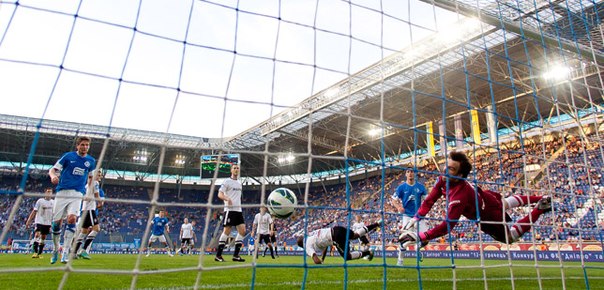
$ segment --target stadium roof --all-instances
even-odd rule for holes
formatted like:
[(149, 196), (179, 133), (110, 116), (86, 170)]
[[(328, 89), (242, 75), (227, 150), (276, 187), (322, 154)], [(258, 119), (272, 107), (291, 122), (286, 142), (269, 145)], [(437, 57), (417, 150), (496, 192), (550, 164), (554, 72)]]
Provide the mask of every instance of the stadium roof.
[[(579, 1), (567, 1), (569, 9), (560, 6), (563, 1), (537, 1), (537, 6), (517, 7), (504, 1), (479, 1), (481, 10), (471, 9), (476, 1), (437, 1), (438, 6), (457, 9), (460, 13), (479, 18), (462, 18), (455, 27), (422, 40), (349, 77), (287, 110), (235, 136), (223, 140), (46, 120), (40, 124), (38, 119), (0, 115), (1, 159), (13, 162), (25, 162), (37, 127), (42, 126), (33, 163), (52, 164), (61, 153), (73, 149), (74, 135), (85, 134), (96, 138), (91, 154), (99, 157), (101, 148), (99, 139), (110, 137), (104, 168), (156, 173), (162, 145), (167, 149), (162, 173), (174, 175), (199, 175), (199, 155), (222, 153), (242, 153), (242, 174), (246, 176), (263, 176), (266, 160), (268, 176), (302, 174), (307, 172), (340, 171), (346, 166), (346, 160), (379, 161), (382, 155), (396, 158), (407, 152), (427, 147), (426, 124), (432, 122), (438, 135), (438, 121), (444, 121), (448, 139), (456, 135), (452, 119), (461, 115), (464, 137), (470, 136), (471, 128), (469, 109), (478, 109), (481, 132), (487, 132), (486, 111), (497, 115), (497, 127), (517, 130), (531, 126), (546, 127), (550, 118), (563, 115), (578, 119), (578, 112), (602, 103), (600, 60), (602, 56), (602, 43), (599, 31), (601, 4), (583, 9), (584, 16), (573, 15)], [(556, 80), (543, 78), (552, 68), (565, 67), (566, 78)], [(143, 150), (148, 155), (145, 164), (133, 161), (133, 156)], [(289, 154), (298, 157), (290, 164), (281, 164), (277, 159)], [(176, 164), (173, 160), (184, 157), (184, 164)], [(501, 9), (503, 17), (497, 18)]]

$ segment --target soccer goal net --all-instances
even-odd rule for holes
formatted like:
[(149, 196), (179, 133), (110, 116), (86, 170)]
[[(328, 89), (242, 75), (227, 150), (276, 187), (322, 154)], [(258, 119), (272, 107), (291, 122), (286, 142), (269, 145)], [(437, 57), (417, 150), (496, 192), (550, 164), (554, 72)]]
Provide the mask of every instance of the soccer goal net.
[[(347, 289), (409, 288), (414, 289), (604, 289), (604, 211), (602, 81), (604, 3), (598, 0), (456, 0), (193, 1), (4, 1), (0, 2), (0, 182), (0, 282), (8, 288), (220, 288), (323, 289), (331, 286)], [(44, 247), (30, 243), (36, 223), (51, 224)], [(283, 192), (280, 201), (266, 201), (270, 193), (284, 187)], [(291, 217), (283, 205), (298, 198)], [(89, 147), (80, 141), (89, 136)]]

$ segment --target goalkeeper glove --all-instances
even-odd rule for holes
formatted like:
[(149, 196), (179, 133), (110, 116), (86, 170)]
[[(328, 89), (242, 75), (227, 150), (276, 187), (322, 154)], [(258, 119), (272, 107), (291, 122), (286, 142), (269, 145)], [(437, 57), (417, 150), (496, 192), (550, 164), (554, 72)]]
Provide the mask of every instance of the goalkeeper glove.
[[(415, 244), (419, 244), (419, 248), (422, 248), (426, 246), (429, 242), (429, 240), (425, 234), (426, 233), (422, 233), (418, 235), (418, 233), (414, 231), (403, 231), (403, 232), (400, 236), (398, 241), (400, 242), (402, 248), (406, 249), (411, 245), (415, 243)], [(422, 238), (423, 235), (423, 240)]]
[(416, 227), (419, 220), (419, 217), (415, 216), (406, 223), (403, 227), (403, 231), (413, 231), (417, 228)]

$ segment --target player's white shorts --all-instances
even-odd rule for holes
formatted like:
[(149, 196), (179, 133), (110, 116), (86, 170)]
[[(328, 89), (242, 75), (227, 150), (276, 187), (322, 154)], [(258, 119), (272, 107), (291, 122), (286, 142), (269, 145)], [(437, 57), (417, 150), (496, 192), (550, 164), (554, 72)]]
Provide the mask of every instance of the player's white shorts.
[[(419, 229), (420, 232), (424, 232), (428, 230), (427, 223), (425, 219), (421, 219), (418, 223)], [(408, 215), (403, 215), (403, 226), (407, 224), (413, 217), (407, 216)]]
[(149, 240), (150, 243), (152, 243), (159, 239), (160, 242), (165, 243), (167, 242), (166, 239), (165, 235), (154, 235), (152, 234)]
[(74, 215), (79, 216), (80, 208), (82, 200), (83, 194), (80, 192), (75, 190), (65, 189), (67, 190), (62, 190), (56, 193), (53, 210), (53, 221), (57, 221), (63, 219), (69, 215)]

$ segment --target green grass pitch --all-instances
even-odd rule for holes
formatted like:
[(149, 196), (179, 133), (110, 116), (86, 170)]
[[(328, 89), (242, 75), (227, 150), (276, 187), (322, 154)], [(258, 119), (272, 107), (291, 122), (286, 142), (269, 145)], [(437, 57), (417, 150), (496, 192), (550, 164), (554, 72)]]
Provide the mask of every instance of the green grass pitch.
[[(517, 289), (539, 289), (539, 274), (542, 289), (604, 289), (604, 266), (600, 263), (588, 263), (583, 269), (580, 262), (564, 262), (562, 269), (557, 262), (539, 262), (538, 269), (532, 261), (513, 261), (511, 269), (506, 261), (485, 261), (485, 267), (481, 269), (479, 260), (456, 259), (456, 270), (451, 269), (451, 259), (426, 259), (420, 263), (422, 269), (418, 272), (416, 259), (407, 259), (404, 267), (397, 267), (395, 258), (384, 259), (376, 257), (373, 261), (357, 260), (347, 263), (347, 267), (343, 267), (343, 260), (339, 257), (327, 257), (324, 265), (311, 265), (305, 270), (302, 257), (282, 256), (274, 261), (268, 257), (259, 257), (255, 269), (251, 263), (251, 256), (244, 256), (248, 260), (244, 263), (229, 262), (231, 256), (224, 255), (228, 262), (223, 263), (213, 262), (213, 256), (203, 256), (202, 270), (198, 271), (199, 256), (179, 256), (153, 255), (149, 257), (141, 257), (140, 268), (142, 274), (137, 276), (136, 289), (193, 289), (196, 279), (200, 278), (199, 289), (251, 289), (253, 284), (255, 289), (301, 289), (304, 282), (304, 289), (384, 289), (420, 289), (419, 276), (422, 280), (422, 289), (475, 289), (512, 289), (511, 275)], [(64, 264), (49, 265), (49, 254), (45, 254), (43, 259), (32, 259), (29, 254), (0, 254), (0, 289), (57, 289), (64, 275), (68, 275), (64, 289), (129, 289), (133, 279), (132, 271), (137, 261), (138, 255), (122, 255), (100, 254), (92, 255), (92, 260), (75, 260), (72, 264), (73, 272), (66, 272)], [(125, 273), (99, 273), (81, 272), (95, 269), (129, 271)], [(229, 266), (237, 266), (241, 268), (224, 268)], [(19, 270), (19, 272), (7, 272), (10, 270)], [(452, 282), (455, 275), (457, 283)], [(183, 271), (166, 271), (179, 269)]]

